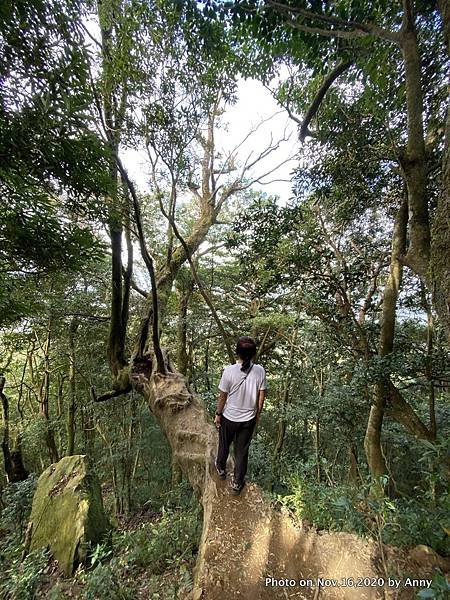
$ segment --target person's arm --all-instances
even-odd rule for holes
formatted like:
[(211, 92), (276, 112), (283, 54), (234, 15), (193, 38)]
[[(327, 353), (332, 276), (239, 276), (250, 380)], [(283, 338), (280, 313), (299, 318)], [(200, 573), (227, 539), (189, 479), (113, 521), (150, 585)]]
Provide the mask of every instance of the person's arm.
[(266, 395), (266, 391), (267, 390), (263, 389), (259, 391), (258, 396), (258, 404), (256, 417), (257, 421), (258, 422), (262, 411)]
[(223, 412), (226, 402), (228, 394), (227, 392), (219, 391), (219, 396), (217, 402), (216, 414), (215, 419), (215, 423), (217, 427), (220, 427), (222, 419), (222, 414), (217, 414), (219, 413), (223, 413)]

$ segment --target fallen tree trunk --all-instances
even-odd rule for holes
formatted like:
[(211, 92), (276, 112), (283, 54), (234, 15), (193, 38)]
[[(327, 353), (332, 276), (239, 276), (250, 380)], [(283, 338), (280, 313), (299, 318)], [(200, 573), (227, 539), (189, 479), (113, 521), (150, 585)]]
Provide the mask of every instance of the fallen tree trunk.
[[(171, 446), (174, 458), (190, 482), (203, 507), (203, 528), (191, 600), (270, 600), (283, 597), (283, 592), (275, 582), (287, 580), (295, 581), (295, 585), (288, 585), (290, 599), (312, 598), (320, 597), (354, 599), (382, 598), (387, 587), (387, 561), (389, 561), (389, 576), (396, 574), (403, 581), (402, 572), (411, 572), (418, 576), (432, 573), (436, 567), (450, 571), (450, 561), (442, 559), (431, 551), (431, 558), (427, 567), (414, 561), (413, 557), (398, 549), (388, 548), (348, 533), (319, 533), (295, 523), (286, 512), (275, 511), (264, 497), (261, 489), (255, 484), (248, 484), (238, 498), (230, 494), (227, 482), (219, 480), (215, 473), (214, 463), (218, 437), (212, 421), (200, 400), (190, 392), (183, 376), (173, 370), (167, 361), (165, 375), (157, 372), (155, 362), (150, 355), (145, 370), (140, 362), (131, 370), (131, 381), (134, 388), (146, 398), (150, 409), (162, 428)], [(403, 588), (399, 587), (396, 598), (414, 598), (418, 587)], [(343, 585), (350, 577), (356, 582), (377, 580), (380, 585), (355, 587)]]

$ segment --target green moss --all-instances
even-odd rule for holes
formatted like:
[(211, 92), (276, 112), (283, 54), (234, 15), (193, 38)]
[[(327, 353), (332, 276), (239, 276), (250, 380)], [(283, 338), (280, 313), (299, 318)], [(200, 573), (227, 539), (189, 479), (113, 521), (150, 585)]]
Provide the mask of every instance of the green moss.
[(44, 471), (39, 479), (33, 502), (30, 520), (33, 524), (32, 536), (30, 546), (31, 550), (44, 547), (49, 549), (67, 575), (71, 575), (77, 564), (85, 561), (89, 546), (101, 542), (107, 533), (110, 527), (104, 511), (99, 483), (94, 475), (90, 472), (86, 455), (75, 455), (64, 458)]

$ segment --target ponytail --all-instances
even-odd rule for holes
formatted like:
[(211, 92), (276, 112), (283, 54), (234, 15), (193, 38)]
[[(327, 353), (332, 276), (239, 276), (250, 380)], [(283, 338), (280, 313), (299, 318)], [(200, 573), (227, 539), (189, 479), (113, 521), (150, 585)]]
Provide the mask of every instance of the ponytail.
[(256, 345), (255, 341), (251, 337), (243, 336), (238, 339), (236, 347), (236, 353), (242, 361), (241, 371), (245, 372), (250, 368), (252, 359), (256, 354)]
[(241, 371), (245, 371), (244, 372), (248, 370), (251, 364), (251, 359), (249, 358), (247, 359), (243, 359), (242, 365), (241, 367)]

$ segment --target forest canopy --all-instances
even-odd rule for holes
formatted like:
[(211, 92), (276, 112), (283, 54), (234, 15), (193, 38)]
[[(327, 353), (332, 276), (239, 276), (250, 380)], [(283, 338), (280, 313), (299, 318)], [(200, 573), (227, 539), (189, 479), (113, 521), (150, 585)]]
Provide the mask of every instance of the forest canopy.
[[(224, 367), (235, 362), (235, 341), (244, 334), (257, 340), (256, 360), (267, 372), (269, 392), (250, 451), (249, 476), (265, 507), (284, 507), (294, 519), (318, 530), (343, 531), (377, 541), (386, 575), (389, 570), (383, 544), (409, 548), (424, 544), (443, 557), (449, 557), (450, 299), (450, 140), (449, 89), (450, 10), (448, 2), (343, 0), (337, 2), (172, 0), (3, 0), (0, 8), (0, 394), (2, 400), (0, 490), (0, 561), (6, 574), (0, 589), (5, 598), (68, 597), (69, 588), (46, 552), (21, 552), (37, 478), (49, 466), (71, 455), (86, 454), (100, 483), (106, 510), (115, 527), (111, 543), (89, 548), (90, 564), (78, 568), (72, 581), (77, 598), (105, 597), (194, 598), (207, 569), (203, 544), (216, 528), (211, 453), (218, 384)], [(252, 83), (259, 97), (247, 98), (251, 120), (238, 136), (229, 121)], [(443, 598), (450, 588), (442, 569), (433, 573), (429, 597)], [(226, 600), (248, 589), (233, 581)], [(274, 117), (259, 110), (270, 103), (279, 113)], [(287, 160), (284, 147), (295, 148)]]

